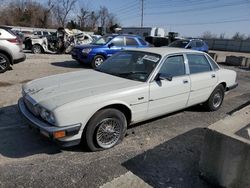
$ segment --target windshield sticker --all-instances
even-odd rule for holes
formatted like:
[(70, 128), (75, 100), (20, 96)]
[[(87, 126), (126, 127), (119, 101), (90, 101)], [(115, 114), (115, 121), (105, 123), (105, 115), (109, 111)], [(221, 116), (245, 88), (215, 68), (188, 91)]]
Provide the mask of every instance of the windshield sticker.
[(159, 61), (159, 57), (147, 55), (143, 55), (145, 56), (141, 59), (146, 60), (147, 60), (155, 62), (158, 62)]

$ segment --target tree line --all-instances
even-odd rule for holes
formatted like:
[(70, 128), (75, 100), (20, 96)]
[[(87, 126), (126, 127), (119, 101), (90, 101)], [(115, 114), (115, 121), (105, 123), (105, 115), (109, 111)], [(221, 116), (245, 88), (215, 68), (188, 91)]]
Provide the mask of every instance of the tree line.
[(237, 32), (230, 38), (226, 38), (226, 34), (225, 33), (221, 33), (220, 35), (215, 34), (209, 31), (204, 32), (201, 36), (201, 38), (206, 39), (225, 39), (240, 40), (250, 40), (250, 33), (248, 36), (239, 32)]
[(14, 0), (10, 1), (4, 0), (0, 0), (1, 7), (0, 8), (0, 25), (8, 25), (29, 27), (50, 28), (66, 27), (92, 31), (96, 31), (98, 27), (107, 28), (111, 30), (120, 25), (116, 16), (110, 12), (107, 7), (103, 6), (100, 7), (99, 10), (90, 10), (86, 5), (82, 5), (78, 9), (78, 0), (48, 0), (43, 4), (37, 1), (27, 0)]

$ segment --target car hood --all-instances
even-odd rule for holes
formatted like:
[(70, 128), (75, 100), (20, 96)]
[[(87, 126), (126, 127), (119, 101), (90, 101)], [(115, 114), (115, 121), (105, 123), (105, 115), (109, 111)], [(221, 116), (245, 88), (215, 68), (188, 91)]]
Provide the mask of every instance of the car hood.
[(32, 81), (28, 83), (23, 86), (23, 91), (32, 98), (35, 102), (40, 104), (49, 110), (52, 110), (64, 104), (86, 98), (92, 97), (98, 95), (103, 95), (106, 93), (112, 93), (118, 90), (123, 90), (129, 87), (133, 87), (143, 83), (141, 82), (126, 79), (103, 73), (93, 70), (83, 70), (85, 71), (80, 71), (56, 75), (43, 78)]

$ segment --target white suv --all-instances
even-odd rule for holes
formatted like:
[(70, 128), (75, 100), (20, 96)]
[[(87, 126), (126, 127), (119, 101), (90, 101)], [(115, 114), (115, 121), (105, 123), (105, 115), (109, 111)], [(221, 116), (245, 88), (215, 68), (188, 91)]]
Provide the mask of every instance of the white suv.
[(23, 52), (21, 39), (14, 34), (9, 27), (4, 27), (0, 26), (0, 73), (2, 73), (6, 71), (10, 68), (10, 66), (14, 64), (14, 63), (18, 63), (24, 61), (26, 57), (24, 53)]

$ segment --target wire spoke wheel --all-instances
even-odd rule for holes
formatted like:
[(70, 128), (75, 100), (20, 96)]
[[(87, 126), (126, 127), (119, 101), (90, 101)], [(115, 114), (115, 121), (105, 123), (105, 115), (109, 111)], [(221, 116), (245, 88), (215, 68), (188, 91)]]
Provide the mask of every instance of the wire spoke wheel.
[(99, 123), (98, 126), (96, 134), (96, 140), (98, 145), (103, 148), (109, 148), (115, 145), (118, 141), (121, 135), (122, 131), (122, 126), (121, 122), (117, 119), (113, 118), (106, 118)]

